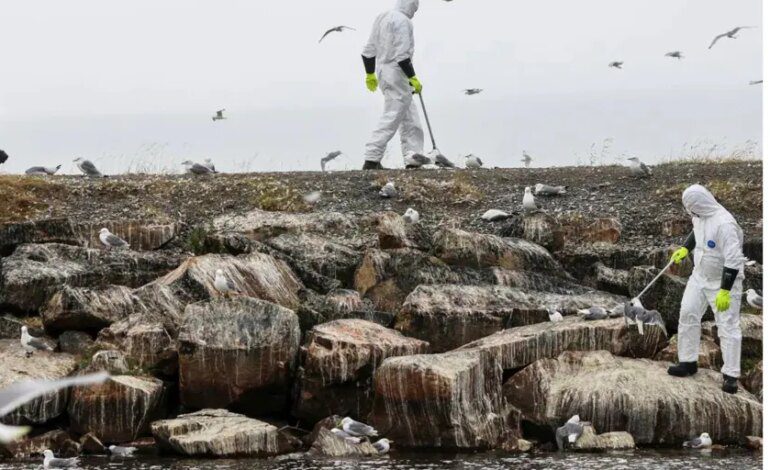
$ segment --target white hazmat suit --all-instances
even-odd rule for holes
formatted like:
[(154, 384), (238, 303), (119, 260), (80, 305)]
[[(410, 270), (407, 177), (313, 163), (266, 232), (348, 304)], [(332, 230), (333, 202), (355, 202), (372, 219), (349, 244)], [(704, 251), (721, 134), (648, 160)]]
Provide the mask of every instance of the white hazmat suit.
[(415, 49), (412, 20), (419, 6), (419, 0), (397, 0), (395, 8), (378, 16), (375, 20), (369, 40), (363, 51), (362, 55), (367, 58), (376, 58), (377, 63), (376, 72), (385, 101), (384, 112), (365, 150), (365, 160), (373, 162), (381, 162), (388, 143), (394, 136), (396, 131), (400, 131), (402, 151), (407, 165), (411, 164), (409, 155), (423, 152), (424, 136), (417, 107), (412, 98), (413, 89), (399, 63), (412, 57)]
[[(692, 251), (694, 258), (694, 270), (688, 281), (681, 303), (678, 331), (678, 356), (680, 362), (698, 362), (701, 328), (701, 320), (709, 305), (715, 314), (723, 361), (722, 373), (733, 378), (740, 378), (741, 341), (742, 337), (740, 326), (740, 309), (742, 297), (742, 286), (744, 277), (743, 232), (732, 215), (716, 201), (712, 194), (704, 186), (694, 185), (686, 189), (682, 197), (684, 207), (692, 217), (695, 247)], [(738, 274), (730, 291), (730, 305), (726, 311), (718, 312), (714, 301), (721, 287), (724, 268), (736, 270)]]

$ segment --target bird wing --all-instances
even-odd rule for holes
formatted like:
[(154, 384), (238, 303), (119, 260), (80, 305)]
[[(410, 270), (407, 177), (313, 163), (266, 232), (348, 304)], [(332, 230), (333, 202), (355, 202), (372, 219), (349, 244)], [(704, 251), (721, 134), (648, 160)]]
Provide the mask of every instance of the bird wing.
[(1, 390), (0, 391), (0, 416), (3, 416), (11, 412), (15, 409), (32, 400), (41, 396), (69, 387), (101, 383), (105, 381), (110, 377), (108, 373), (104, 372), (71, 377), (57, 380), (49, 380), (45, 379), (35, 380), (28, 380), (15, 383)]
[(227, 287), (231, 290), (235, 290), (236, 288), (236, 286), (234, 282), (229, 278), (225, 278)]
[(101, 173), (90, 160), (83, 160), (80, 166), (81, 170), (87, 174), (92, 175), (101, 175)]
[(111, 246), (125, 246), (129, 244), (124, 240), (117, 236), (113, 234), (110, 234), (105, 237), (106, 239), (107, 244)]
[(209, 168), (203, 165), (196, 163), (195, 163), (189, 168), (192, 173), (201, 175), (202, 174), (208, 174), (212, 172)]
[(641, 162), (640, 163), (640, 167), (643, 172), (647, 175), (651, 175), (652, 171), (651, 170), (648, 166)]
[(356, 31), (356, 29), (351, 27), (345, 26), (340, 26), (340, 28), (349, 30)]
[(25, 171), (25, 174), (29, 175), (43, 173), (47, 173), (44, 167), (31, 167)]
[(454, 168), (455, 164), (448, 159), (443, 155), (441, 154), (437, 154), (435, 158), (436, 163), (442, 165)]
[(27, 342), (27, 345), (39, 350), (52, 350), (52, 349), (49, 344), (42, 340), (42, 339), (30, 336), (30, 338)]
[(713, 40), (709, 47), (709, 49), (710, 49), (716, 44), (718, 40), (724, 37), (729, 36), (727, 35), (731, 33), (722, 33), (724, 34), (717, 35)]
[(377, 431), (372, 427), (363, 423), (355, 421), (351, 421), (346, 427), (345, 431), (351, 433), (349, 434), (364, 436), (377, 435)]
[(321, 43), (327, 36), (333, 32), (338, 31), (337, 28), (331, 28), (323, 34), (323, 36), (319, 39), (319, 43)]

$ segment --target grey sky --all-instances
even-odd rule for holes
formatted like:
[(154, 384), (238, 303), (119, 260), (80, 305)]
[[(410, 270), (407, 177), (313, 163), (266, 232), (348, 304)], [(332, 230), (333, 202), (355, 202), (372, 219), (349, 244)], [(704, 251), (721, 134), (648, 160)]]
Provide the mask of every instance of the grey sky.
[[(0, 31), (4, 70), (0, 79), (0, 146), (12, 156), (2, 171), (19, 172), (32, 165), (64, 163), (65, 171), (74, 171), (73, 157), (91, 158), (111, 174), (133, 168), (180, 170), (182, 159), (211, 157), (225, 171), (317, 169), (319, 157), (336, 148), (346, 153), (330, 167), (359, 168), (364, 145), (382, 107), (382, 97), (365, 91), (360, 53), (375, 15), (393, 6), (394, 0), (201, 1), (183, 0), (108, 2), (93, 0), (36, 0), (5, 3)], [(584, 0), (547, 0), (524, 2), (497, 0), (423, 0), (415, 21), (417, 47), (414, 61), (441, 149), (451, 158), (473, 151), (491, 165), (518, 166), (524, 148), (535, 157), (535, 166), (574, 164), (587, 156), (591, 145), (612, 137), (611, 158), (633, 153), (649, 161), (680, 154), (683, 144), (706, 141), (730, 148), (761, 139), (761, 87), (747, 84), (762, 77), (761, 0)], [(740, 24), (759, 27), (741, 32), (737, 40), (724, 39), (711, 50), (706, 49), (714, 36)], [(317, 41), (325, 29), (343, 23), (359, 30), (330, 35), (320, 46)], [(224, 106), (230, 119), (213, 124), (209, 115)], [(483, 94), (469, 98), (460, 92), (465, 87), (484, 88)], [(670, 50), (682, 50), (686, 58), (680, 62), (663, 56)], [(395, 147), (385, 166), (402, 164)], [(625, 70), (609, 69), (608, 62), (625, 60)]]

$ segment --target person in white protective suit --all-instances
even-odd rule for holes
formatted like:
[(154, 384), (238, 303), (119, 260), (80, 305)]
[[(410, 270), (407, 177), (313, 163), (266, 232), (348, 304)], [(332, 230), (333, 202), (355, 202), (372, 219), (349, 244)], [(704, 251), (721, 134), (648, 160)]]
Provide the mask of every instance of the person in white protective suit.
[(728, 393), (736, 393), (738, 388), (737, 381), (740, 376), (741, 347), (740, 312), (744, 274), (743, 233), (733, 216), (722, 206), (706, 188), (700, 185), (692, 185), (683, 192), (682, 201), (685, 208), (692, 217), (693, 228), (684, 245), (672, 254), (672, 259), (677, 265), (692, 252), (694, 256), (694, 269), (689, 279), (682, 299), (678, 327), (678, 364), (670, 367), (667, 372), (672, 376), (685, 377), (696, 373), (700, 342), (702, 317), (709, 306), (714, 310), (723, 361), (723, 390)]
[(380, 88), (385, 98), (384, 112), (366, 147), (364, 170), (383, 169), (381, 162), (388, 143), (399, 130), (402, 150), (407, 168), (419, 167), (426, 158), (423, 154), (424, 136), (417, 107), (413, 100), (412, 93), (421, 93), (422, 85), (416, 76), (412, 62), (415, 45), (414, 40), (412, 19), (419, 7), (419, 0), (397, 0), (395, 8), (379, 15), (375, 20), (370, 37), (362, 53), (366, 74), (366, 87), (373, 92)]

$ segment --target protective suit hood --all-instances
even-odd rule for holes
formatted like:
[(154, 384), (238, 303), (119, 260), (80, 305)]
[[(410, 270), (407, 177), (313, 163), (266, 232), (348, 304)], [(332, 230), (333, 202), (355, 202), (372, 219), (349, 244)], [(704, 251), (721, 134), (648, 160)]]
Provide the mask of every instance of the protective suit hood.
[(409, 19), (413, 18), (419, 7), (419, 0), (397, 0), (395, 9), (405, 14)]
[(689, 214), (701, 217), (709, 217), (714, 215), (720, 211), (725, 209), (718, 203), (714, 197), (705, 187), (696, 184), (689, 187), (685, 190), (682, 196), (682, 203)]

